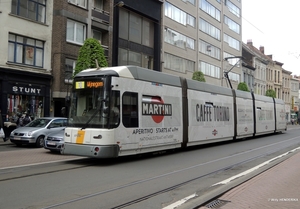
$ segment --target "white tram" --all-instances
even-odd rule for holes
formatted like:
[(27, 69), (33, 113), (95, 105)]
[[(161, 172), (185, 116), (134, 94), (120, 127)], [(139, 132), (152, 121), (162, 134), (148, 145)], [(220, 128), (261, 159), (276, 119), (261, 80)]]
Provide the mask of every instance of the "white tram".
[(69, 116), (69, 124), (65, 130), (64, 143), (60, 153), (100, 158), (109, 158), (128, 155), (132, 155), (170, 149), (179, 148), (221, 141), (230, 140), (285, 131), (287, 127), (285, 116), (284, 101), (251, 93), (212, 85), (205, 83), (134, 66), (120, 66), (95, 69), (88, 69), (79, 73), (74, 77)]

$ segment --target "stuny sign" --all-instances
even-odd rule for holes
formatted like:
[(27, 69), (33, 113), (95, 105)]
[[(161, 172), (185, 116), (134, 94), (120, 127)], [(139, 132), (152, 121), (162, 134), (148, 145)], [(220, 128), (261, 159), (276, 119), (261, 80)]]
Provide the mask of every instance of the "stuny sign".
[(156, 98), (152, 98), (151, 101), (147, 102), (142, 102), (142, 115), (148, 115), (152, 116), (153, 121), (157, 123), (159, 123), (163, 120), (164, 116), (172, 116), (172, 105), (170, 104), (164, 104), (163, 100), (162, 99), (158, 100)]

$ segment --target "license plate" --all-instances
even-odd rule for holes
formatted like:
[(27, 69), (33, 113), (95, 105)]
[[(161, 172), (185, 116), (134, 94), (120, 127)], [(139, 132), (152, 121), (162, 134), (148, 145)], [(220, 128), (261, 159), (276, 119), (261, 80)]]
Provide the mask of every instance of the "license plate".
[(56, 145), (56, 143), (54, 142), (47, 142), (47, 145)]
[(17, 140), (21, 140), (21, 138), (19, 137), (15, 137), (12, 139)]

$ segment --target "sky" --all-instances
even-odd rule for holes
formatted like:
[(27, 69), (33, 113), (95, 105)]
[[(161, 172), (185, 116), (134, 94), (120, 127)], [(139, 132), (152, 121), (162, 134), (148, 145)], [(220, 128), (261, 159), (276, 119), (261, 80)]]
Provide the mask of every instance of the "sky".
[(300, 75), (300, 9), (300, 0), (286, 0), (282, 1), (276, 0), (242, 0), (242, 39), (245, 44), (248, 40), (252, 40), (254, 47), (258, 48), (263, 45), (266, 55), (272, 55), (274, 60), (283, 63), (283, 68), (288, 71), (292, 72), (292, 75)]

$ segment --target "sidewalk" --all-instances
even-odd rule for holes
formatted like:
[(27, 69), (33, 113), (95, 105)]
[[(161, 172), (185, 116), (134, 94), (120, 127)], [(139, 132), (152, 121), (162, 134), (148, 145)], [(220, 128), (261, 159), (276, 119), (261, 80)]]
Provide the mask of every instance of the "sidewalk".
[(0, 138), (0, 146), (3, 145), (12, 145), (14, 144), (9, 141), (11, 140), (8, 140), (5, 142), (4, 143), (3, 138)]
[[(200, 209), (216, 208), (225, 209), (284, 209), (282, 208), (291, 209), (299, 209), (300, 207), (300, 150), (297, 151), (287, 159), (262, 173), (256, 176), (226, 192), (222, 195), (211, 201), (204, 206), (197, 209)], [(288, 129), (300, 128), (299, 126), (289, 125)]]
[(230, 190), (218, 198), (217, 207), (208, 207), (208, 205), (200, 207), (199, 209), (215, 208), (228, 209), (243, 209), (247, 208), (256, 209), (296, 209), (300, 208), (300, 152), (298, 151), (297, 153), (281, 163), (255, 177)]

